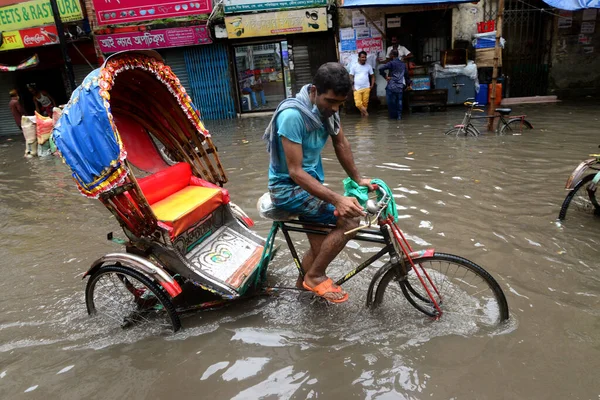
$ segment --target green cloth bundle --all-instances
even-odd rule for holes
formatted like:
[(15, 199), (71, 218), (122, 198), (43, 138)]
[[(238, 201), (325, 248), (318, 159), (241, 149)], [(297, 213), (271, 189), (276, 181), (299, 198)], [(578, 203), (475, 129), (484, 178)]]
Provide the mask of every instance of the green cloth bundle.
[[(343, 180), (345, 192), (344, 195), (348, 197), (355, 197), (358, 201), (360, 205), (364, 208), (368, 199), (368, 188), (360, 185), (349, 177)], [(387, 217), (392, 216), (397, 223), (398, 215), (396, 205), (391, 189), (385, 184), (385, 182), (379, 179), (372, 179), (371, 184), (379, 185), (380, 188), (384, 189), (390, 198), (387, 209), (382, 212)], [(379, 201), (384, 196), (377, 190), (377, 200)]]

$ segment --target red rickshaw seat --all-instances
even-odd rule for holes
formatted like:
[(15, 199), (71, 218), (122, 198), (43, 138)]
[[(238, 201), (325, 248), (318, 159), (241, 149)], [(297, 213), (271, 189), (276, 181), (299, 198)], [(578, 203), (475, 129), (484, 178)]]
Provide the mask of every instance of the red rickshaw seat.
[(223, 204), (229, 203), (229, 196), (228, 191), (213, 184), (192, 175), (191, 165), (185, 163), (178, 163), (151, 175), (138, 180), (139, 185), (158, 221), (169, 229), (171, 238), (174, 238), (214, 211)]

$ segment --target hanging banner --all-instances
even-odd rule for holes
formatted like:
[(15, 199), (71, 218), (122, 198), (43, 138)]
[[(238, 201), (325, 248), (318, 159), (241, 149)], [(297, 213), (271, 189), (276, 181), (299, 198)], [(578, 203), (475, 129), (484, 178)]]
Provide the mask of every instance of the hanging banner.
[(95, 35), (100, 48), (103, 53), (111, 53), (126, 50), (141, 50), (163, 48), (187, 46), (212, 43), (208, 30), (204, 24), (200, 26), (192, 26), (181, 28), (159, 29), (148, 32), (132, 32), (119, 34), (99, 35)]
[(245, 12), (271, 10), (277, 10), (291, 8), (300, 8), (326, 6), (327, 4), (327, 0), (225, 0), (224, 5), (224, 12), (228, 13)]
[(35, 55), (16, 66), (11, 66), (0, 64), (0, 71), (5, 72), (13, 72), (19, 70), (21, 70), (33, 67), (39, 64), (39, 58), (37, 54), (35, 54)]
[(307, 33), (327, 30), (327, 21), (326, 8), (317, 8), (315, 9), (308, 9), (274, 12), (229, 16), (225, 17), (225, 22), (229, 39), (252, 37), (279, 35), (294, 33)]
[(3, 43), (0, 47), (0, 51), (12, 50), (17, 49), (43, 46), (57, 44), (59, 43), (59, 37), (55, 25), (49, 25), (47, 26), (27, 29), (16, 31), (3, 32)]
[(179, 1), (167, 0), (120, 0), (116, 1), (106, 0), (92, 0), (96, 14), (98, 25), (130, 23), (128, 22), (145, 21), (160, 19), (191, 16), (195, 15), (212, 13), (212, 0)]
[[(27, 28), (51, 24), (55, 23), (51, 6), (49, 0), (34, 0), (1, 7), (0, 8), (0, 26), (2, 31), (14, 31)], [(63, 22), (69, 22), (81, 20), (83, 19), (82, 11), (78, 0), (57, 0), (60, 15)]]

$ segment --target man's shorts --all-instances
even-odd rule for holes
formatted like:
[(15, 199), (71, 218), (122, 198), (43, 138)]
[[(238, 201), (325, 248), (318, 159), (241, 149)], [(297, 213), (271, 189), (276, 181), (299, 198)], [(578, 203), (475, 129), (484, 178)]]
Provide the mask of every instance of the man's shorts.
[(368, 107), (370, 92), (370, 88), (363, 88), (365, 89), (361, 89), (354, 91), (354, 96), (355, 104), (357, 108), (365, 107), (366, 108)]
[(275, 207), (279, 208), (291, 213), (298, 215), (300, 221), (311, 222), (315, 222), (335, 225), (338, 219), (334, 214), (335, 207), (331, 204), (324, 201), (310, 194), (299, 186), (281, 186), (279, 187), (270, 187), (269, 189), (272, 201)]

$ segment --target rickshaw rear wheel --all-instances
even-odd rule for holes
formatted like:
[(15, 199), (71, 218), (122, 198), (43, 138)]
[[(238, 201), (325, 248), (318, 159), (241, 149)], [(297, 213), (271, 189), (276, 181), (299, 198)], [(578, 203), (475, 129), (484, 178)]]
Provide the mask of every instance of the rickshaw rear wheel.
[(181, 328), (181, 323), (174, 306), (162, 288), (148, 277), (133, 269), (119, 265), (107, 265), (99, 268), (88, 280), (85, 293), (87, 310), (89, 315), (102, 315), (106, 320), (119, 325), (124, 329), (140, 326), (149, 327), (156, 327), (162, 330), (177, 331)]

